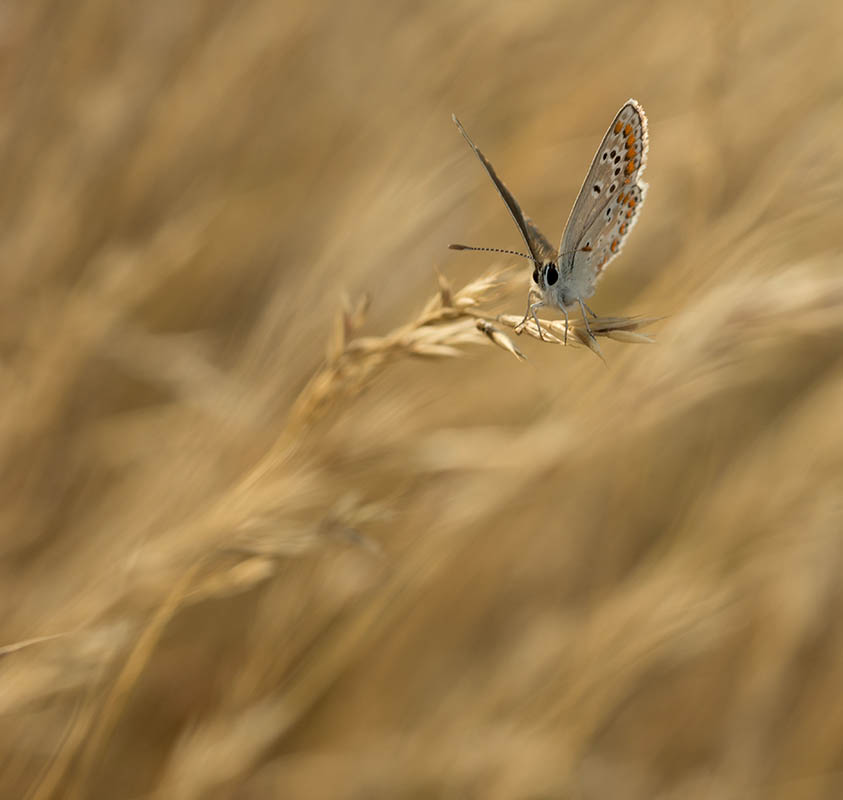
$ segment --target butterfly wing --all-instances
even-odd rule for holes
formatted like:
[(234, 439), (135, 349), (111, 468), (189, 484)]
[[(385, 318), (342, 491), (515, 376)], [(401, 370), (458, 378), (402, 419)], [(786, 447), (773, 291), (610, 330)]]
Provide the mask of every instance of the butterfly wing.
[(637, 214), (643, 201), (647, 186), (640, 178), (645, 168), (648, 144), (647, 118), (641, 106), (631, 98), (619, 111), (609, 128), (592, 162), (565, 228), (560, 247), (560, 273), (567, 276), (570, 284), (578, 289), (579, 296), (590, 297), (596, 280), (611, 260), (618, 255), (629, 232), (637, 220)]
[(469, 145), (482, 163), (508, 208), (512, 217), (516, 224), (532, 257), (540, 264), (546, 261), (555, 261), (557, 257), (556, 251), (544, 236), (537, 229), (530, 218), (525, 215), (509, 190), (497, 175), (491, 164), (480, 150), (475, 145), (455, 115), (452, 115), (452, 119)]
[(528, 233), (524, 237), (528, 247), (533, 256), (540, 264), (547, 261), (554, 262), (557, 258), (557, 253), (555, 249), (539, 230), (535, 226), (532, 220), (527, 216), (522, 214), (522, 219)]

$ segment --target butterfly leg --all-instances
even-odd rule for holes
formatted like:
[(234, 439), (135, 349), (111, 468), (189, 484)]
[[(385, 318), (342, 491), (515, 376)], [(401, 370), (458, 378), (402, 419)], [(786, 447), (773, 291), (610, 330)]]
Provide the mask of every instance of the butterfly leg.
[(535, 321), (541, 338), (543, 340), (542, 330), (536, 314), (536, 309), (545, 305), (545, 303), (541, 301), (535, 303), (531, 303), (531, 300), (538, 294), (532, 287), (528, 293), (528, 305), (523, 318), (515, 327), (516, 333), (520, 333), (531, 315)]
[(546, 304), (540, 301), (529, 306), (529, 310), (537, 326), (541, 341), (544, 341), (543, 332), (538, 318), (536, 314), (536, 309), (545, 305)]
[(535, 303), (529, 304), (527, 309), (523, 318), (515, 327), (516, 332), (520, 333), (528, 320), (531, 316), (535, 322), (541, 339), (544, 341), (542, 330), (539, 320), (536, 314), (536, 309), (547, 304), (541, 301)]
[(528, 293), (528, 298), (527, 309), (524, 316), (520, 322), (515, 326), (516, 333), (520, 333), (527, 321), (529, 317), (531, 308), (531, 302), (533, 295), (532, 288)]
[(595, 320), (598, 316), (584, 301), (580, 301), (585, 308), (591, 315)]
[(567, 345), (568, 328), (569, 324), (568, 313), (564, 305), (560, 306), (565, 318), (565, 331), (563, 343)]
[(587, 306), (586, 306), (581, 298), (577, 298), (581, 308), (583, 321), (587, 332), (590, 338), (596, 342), (596, 338), (592, 332), (589, 324), (587, 315), (586, 310)]

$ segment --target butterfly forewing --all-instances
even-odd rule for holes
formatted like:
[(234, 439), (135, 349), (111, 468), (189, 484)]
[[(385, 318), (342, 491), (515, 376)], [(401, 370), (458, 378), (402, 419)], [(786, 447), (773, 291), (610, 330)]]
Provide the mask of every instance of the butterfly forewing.
[(526, 227), (529, 238), (528, 246), (533, 256), (539, 263), (556, 261), (557, 257), (557, 252), (551, 244), (537, 228), (528, 216), (523, 215), (523, 219)]
[(469, 145), (480, 160), (504, 201), (521, 233), (529, 252), (538, 263), (556, 260), (557, 254), (553, 247), (535, 226), (530, 218), (525, 215), (512, 194), (496, 173), (490, 162), (473, 142), (455, 115), (452, 115), (452, 119)]
[(646, 117), (642, 108), (635, 100), (630, 99), (619, 111), (609, 128), (594, 158), (568, 220), (560, 246), (560, 273), (569, 275), (573, 284), (585, 287), (591, 286), (604, 268), (620, 251), (625, 239), (635, 222), (647, 187), (640, 179), (646, 163), (648, 141)]

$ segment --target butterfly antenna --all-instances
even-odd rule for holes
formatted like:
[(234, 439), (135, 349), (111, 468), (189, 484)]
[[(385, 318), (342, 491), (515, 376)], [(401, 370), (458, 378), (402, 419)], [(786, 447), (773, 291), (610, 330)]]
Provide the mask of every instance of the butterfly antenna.
[(521, 257), (534, 262), (534, 263), (538, 263), (533, 257), (520, 252), (506, 249), (493, 248), (487, 247), (476, 247), (459, 244), (450, 244), (448, 249), (457, 250), (465, 250), (491, 252), (514, 255)]

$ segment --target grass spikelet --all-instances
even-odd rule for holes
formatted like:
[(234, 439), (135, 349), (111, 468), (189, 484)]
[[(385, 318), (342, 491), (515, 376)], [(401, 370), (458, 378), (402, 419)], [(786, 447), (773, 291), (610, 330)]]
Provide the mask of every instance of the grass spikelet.
[[(653, 339), (645, 334), (637, 333), (640, 329), (656, 322), (661, 318), (633, 317), (598, 317), (589, 321), (589, 326), (594, 338), (590, 337), (581, 321), (570, 321), (567, 330), (567, 343), (572, 346), (583, 345), (587, 347), (604, 361), (602, 353), (595, 337), (604, 337), (625, 343), (653, 343)], [(564, 320), (541, 320), (542, 330), (540, 334), (534, 320), (530, 319), (522, 325), (522, 317), (505, 313), (498, 318), (502, 324), (515, 329), (517, 333), (526, 332), (529, 336), (551, 344), (564, 344), (566, 336), (566, 324)]]
[(511, 353), (519, 360), (525, 360), (526, 356), (521, 352), (508, 336), (507, 336), (495, 326), (491, 323), (485, 320), (477, 320), (476, 325), (477, 329), (486, 335), (494, 344)]

